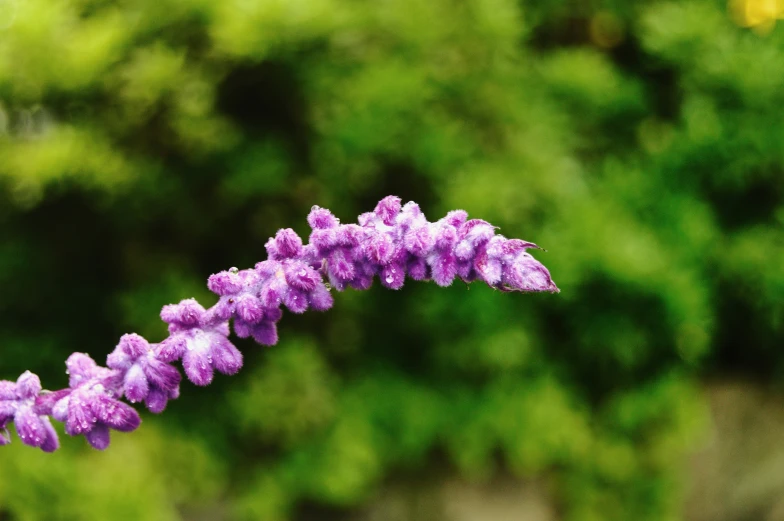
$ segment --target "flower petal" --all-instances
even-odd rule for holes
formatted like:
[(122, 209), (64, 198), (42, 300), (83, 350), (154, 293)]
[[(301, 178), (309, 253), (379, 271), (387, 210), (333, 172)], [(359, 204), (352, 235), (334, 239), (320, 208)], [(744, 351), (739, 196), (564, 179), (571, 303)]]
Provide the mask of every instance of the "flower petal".
[(521, 253), (504, 273), (504, 281), (515, 289), (523, 291), (545, 291), (558, 292), (559, 290), (551, 278), (548, 270), (540, 263), (527, 253)]
[(85, 397), (83, 393), (75, 392), (69, 397), (67, 405), (66, 433), (72, 436), (83, 434), (90, 431), (94, 426), (97, 419), (90, 406), (89, 399)]
[(29, 371), (25, 371), (18, 379), (16, 385), (16, 394), (21, 399), (27, 399), (36, 397), (41, 392), (42, 388), (39, 377)]
[(121, 337), (117, 347), (126, 353), (134, 359), (144, 355), (150, 350), (150, 345), (148, 341), (140, 335), (133, 333), (129, 334), (126, 334)]
[(368, 241), (364, 246), (365, 254), (370, 261), (379, 264), (386, 264), (391, 261), (396, 249), (391, 237), (386, 233), (373, 233)]
[(391, 264), (384, 267), (380, 273), (381, 283), (388, 288), (396, 290), (401, 288), (404, 284), (405, 280), (405, 270), (401, 265)]
[(65, 397), (56, 402), (52, 409), (51, 416), (56, 420), (62, 422), (67, 422), (69, 404), (70, 400), (70, 396), (65, 396)]
[(231, 318), (235, 308), (234, 302), (234, 297), (221, 297), (221, 299), (213, 306), (205, 311), (204, 315), (202, 315), (201, 324), (211, 324), (217, 322), (221, 322), (229, 320)]
[(110, 444), (110, 432), (108, 426), (99, 423), (90, 431), (85, 434), (85, 438), (92, 447), (98, 450), (105, 450)]
[(59, 447), (59, 438), (49, 418), (45, 416), (40, 418), (43, 424), (46, 435), (44, 440), (40, 447), (45, 452), (55, 452)]
[(243, 362), (243, 358), (241, 352), (227, 339), (219, 342), (213, 345), (212, 354), (212, 364), (215, 369), (224, 374), (229, 375), (236, 374), (242, 366)]
[(149, 384), (145, 373), (140, 364), (136, 363), (130, 367), (125, 376), (123, 387), (124, 393), (130, 402), (140, 402), (146, 399), (147, 395), (149, 392)]
[(17, 409), (17, 403), (10, 401), (0, 401), (0, 425), (4, 425), (8, 421), (13, 418), (16, 413)]
[(205, 311), (205, 309), (193, 298), (182, 300), (179, 304), (167, 305), (162, 308), (161, 315), (161, 319), (168, 324), (183, 327), (191, 327), (198, 324)]
[(156, 355), (157, 358), (165, 362), (172, 362), (181, 358), (184, 354), (187, 348), (187, 339), (180, 335), (176, 334), (169, 337), (162, 342), (158, 344)]
[(22, 442), (28, 446), (39, 447), (43, 444), (48, 434), (40, 417), (34, 413), (30, 407), (21, 407), (18, 411), (14, 419), (14, 423), (18, 434)]
[(322, 284), (318, 284), (309, 295), (309, 301), (312, 308), (318, 311), (325, 311), (329, 309), (333, 306), (334, 300), (330, 291)]
[(242, 281), (236, 270), (234, 271), (223, 271), (219, 273), (211, 275), (208, 280), (208, 289), (220, 296), (236, 295), (242, 288)]
[(455, 259), (450, 252), (443, 252), (431, 258), (430, 265), (432, 269), (432, 276), (434, 281), (440, 286), (445, 287), (451, 285), (452, 282), (457, 272), (457, 264)]
[(0, 380), (0, 400), (16, 400), (16, 383), (6, 380)]
[(387, 225), (390, 226), (394, 223), (396, 215), (401, 211), (401, 199), (396, 196), (388, 196), (379, 201), (373, 212)]
[(288, 309), (294, 313), (302, 313), (306, 311), (308, 306), (308, 302), (307, 295), (301, 291), (293, 289), (289, 289), (285, 294), (284, 299), (284, 303)]
[(309, 225), (314, 229), (327, 229), (336, 227), (340, 221), (327, 209), (322, 208), (318, 206), (313, 206), (307, 218)]
[(236, 299), (236, 312), (239, 317), (247, 323), (254, 324), (260, 321), (263, 317), (263, 308), (259, 299), (252, 295), (248, 294), (243, 294)]
[(240, 338), (246, 338), (250, 336), (252, 331), (253, 325), (249, 324), (241, 319), (234, 319), (233, 324), (234, 333)]
[(265, 245), (270, 258), (276, 260), (280, 260), (288, 258), (292, 258), (298, 256), (301, 252), (303, 245), (301, 238), (291, 228), (278, 230), (275, 237), (270, 239)]
[(181, 376), (178, 370), (172, 366), (155, 358), (146, 358), (142, 364), (144, 373), (150, 384), (156, 387), (167, 391), (178, 386), (181, 380)]
[(99, 375), (102, 372), (93, 359), (88, 355), (84, 353), (74, 353), (66, 360), (67, 372), (69, 375), (69, 387), (75, 388), (85, 381)]
[(134, 361), (134, 357), (129, 356), (128, 354), (118, 347), (116, 347), (114, 351), (107, 355), (107, 360), (106, 364), (109, 368), (123, 371), (128, 369)]
[(213, 376), (213, 370), (210, 358), (207, 352), (200, 350), (192, 349), (186, 351), (182, 360), (185, 372), (190, 381), (196, 385), (201, 386), (205, 386), (212, 382)]
[(435, 244), (435, 240), (427, 226), (423, 226), (410, 231), (404, 236), (403, 243), (405, 249), (415, 256), (423, 257), (431, 252)]
[(97, 395), (91, 401), (91, 406), (92, 410), (99, 421), (97, 425), (105, 424), (116, 430), (124, 432), (129, 432), (135, 430), (140, 425), (141, 420), (136, 410), (132, 407), (124, 403), (104, 395)]
[(169, 399), (168, 393), (158, 388), (153, 388), (148, 395), (146, 401), (146, 405), (149, 411), (157, 414), (161, 413), (165, 409)]
[(355, 275), (354, 265), (350, 260), (345, 251), (341, 249), (337, 249), (328, 257), (328, 269), (337, 279), (345, 281), (353, 279)]
[(260, 344), (269, 346), (277, 344), (278, 339), (277, 329), (275, 322), (265, 320), (253, 328), (252, 337)]
[(322, 280), (321, 275), (313, 269), (301, 262), (289, 262), (285, 267), (284, 272), (287, 283), (293, 288), (304, 291), (312, 291)]

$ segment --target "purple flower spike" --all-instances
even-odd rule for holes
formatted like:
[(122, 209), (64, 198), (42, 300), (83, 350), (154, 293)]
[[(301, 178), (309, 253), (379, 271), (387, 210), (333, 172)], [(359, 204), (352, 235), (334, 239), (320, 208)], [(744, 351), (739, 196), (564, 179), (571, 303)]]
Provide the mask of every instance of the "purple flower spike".
[(48, 416), (64, 423), (68, 435), (84, 435), (90, 445), (102, 451), (110, 445), (110, 429), (126, 432), (136, 429), (141, 421), (137, 412), (118, 398), (144, 403), (153, 414), (163, 412), (169, 400), (179, 398), (181, 374), (172, 364), (181, 360), (187, 379), (202, 387), (213, 381), (215, 371), (229, 375), (237, 373), (243, 364), (242, 354), (228, 339), (231, 323), (238, 338), (252, 338), (261, 345), (275, 345), (278, 340), (277, 322), (283, 317), (282, 307), (299, 314), (310, 308), (323, 312), (333, 306), (332, 288), (340, 292), (350, 287), (361, 291), (370, 288), (376, 276), (387, 289), (401, 289), (407, 276), (415, 280), (432, 280), (440, 286), (449, 286), (457, 276), (466, 283), (479, 279), (500, 291), (559, 292), (547, 269), (526, 251), (536, 244), (495, 234), (496, 227), (480, 219), (469, 220), (465, 210), (453, 210), (437, 222), (429, 222), (416, 202), (402, 205), (399, 197), (389, 196), (381, 200), (373, 211), (359, 215), (356, 224), (343, 225), (330, 211), (314, 205), (307, 219), (312, 229), (307, 245), (292, 229), (281, 229), (265, 245), (269, 258), (244, 271), (233, 268), (209, 276), (208, 287), (220, 300), (208, 310), (192, 298), (162, 308), (161, 317), (168, 325), (169, 336), (159, 344), (152, 344), (137, 334), (124, 335), (107, 359), (107, 367), (99, 367), (87, 354), (73, 353), (66, 362), (70, 388), (52, 392), (42, 390), (38, 377), (28, 371), (15, 382), (0, 380), (0, 445), (11, 443), (7, 427), (13, 422), (23, 442), (49, 452), (57, 449), (59, 441)]

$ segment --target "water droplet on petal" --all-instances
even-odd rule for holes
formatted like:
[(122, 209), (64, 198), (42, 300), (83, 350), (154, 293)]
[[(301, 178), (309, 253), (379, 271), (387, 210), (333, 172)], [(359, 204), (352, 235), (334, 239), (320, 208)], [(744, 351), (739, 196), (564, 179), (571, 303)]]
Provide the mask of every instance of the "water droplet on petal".
[(229, 272), (235, 274), (239, 271), (237, 267), (231, 267), (229, 270)]
[(385, 279), (388, 284), (391, 284), (393, 282), (393, 278), (392, 275), (387, 275), (386, 279)]

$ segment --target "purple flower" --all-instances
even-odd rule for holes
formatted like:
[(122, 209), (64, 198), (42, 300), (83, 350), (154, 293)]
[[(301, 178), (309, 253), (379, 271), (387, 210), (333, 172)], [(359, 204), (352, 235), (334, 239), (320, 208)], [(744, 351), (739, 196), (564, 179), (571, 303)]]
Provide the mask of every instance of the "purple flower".
[(543, 291), (558, 292), (558, 288), (552, 280), (549, 271), (539, 262), (532, 257), (526, 250), (532, 248), (539, 248), (535, 244), (517, 239), (507, 239), (497, 234), (477, 249), (474, 266), (479, 277), (493, 287), (506, 291), (514, 291), (539, 292)]
[(387, 288), (400, 289), (407, 276), (415, 280), (432, 280), (440, 286), (449, 286), (457, 276), (467, 283), (478, 279), (501, 291), (559, 292), (547, 269), (525, 250), (538, 247), (532, 243), (495, 234), (495, 227), (480, 219), (469, 220), (466, 211), (454, 210), (438, 221), (429, 222), (416, 203), (401, 204), (399, 197), (390, 196), (381, 200), (373, 211), (358, 216), (357, 224), (342, 224), (330, 211), (314, 205), (307, 219), (312, 229), (307, 245), (292, 229), (281, 229), (265, 245), (269, 258), (246, 270), (231, 269), (209, 276), (208, 288), (219, 297), (218, 302), (207, 310), (192, 298), (162, 308), (161, 317), (168, 325), (169, 337), (156, 345), (135, 334), (124, 335), (107, 359), (108, 368), (98, 366), (87, 354), (73, 353), (66, 362), (70, 388), (54, 392), (42, 391), (38, 377), (26, 371), (17, 382), (0, 381), (0, 446), (10, 442), (7, 426), (13, 421), (23, 442), (47, 451), (55, 451), (59, 442), (48, 416), (64, 422), (67, 435), (84, 435), (93, 448), (104, 449), (110, 444), (109, 430), (132, 431), (140, 425), (140, 417), (134, 409), (118, 400), (124, 395), (131, 403), (144, 401), (150, 412), (163, 412), (168, 400), (178, 398), (181, 375), (171, 364), (181, 359), (187, 378), (200, 387), (211, 383), (215, 371), (230, 375), (242, 368), (243, 356), (228, 339), (230, 322), (238, 338), (252, 338), (263, 346), (278, 343), (277, 322), (283, 317), (282, 307), (299, 314), (310, 308), (323, 312), (333, 305), (332, 293), (324, 278), (339, 292), (349, 287), (360, 290), (369, 288), (377, 275)]
[(268, 241), (267, 246), (271, 259), (256, 264), (255, 269), (239, 271), (235, 269), (211, 275), (208, 287), (220, 296), (219, 302), (205, 313), (201, 319), (201, 327), (219, 326), (232, 318), (234, 331), (241, 338), (252, 337), (260, 344), (271, 345), (277, 342), (276, 322), (282, 317), (281, 306), (286, 306), (291, 312), (302, 313), (310, 307), (320, 311), (328, 309), (333, 305), (332, 296), (324, 285), (321, 273), (309, 261), (316, 249), (303, 247), (299, 238), (292, 230), (280, 230), (274, 239)]
[(161, 344), (157, 357), (166, 362), (182, 359), (183, 367), (188, 378), (196, 385), (205, 386), (212, 382), (214, 370), (229, 375), (237, 373), (242, 365), (242, 355), (228, 339), (229, 329), (227, 321), (215, 325), (203, 322), (203, 318), (207, 315), (204, 308), (191, 298), (178, 304), (165, 306), (161, 313), (162, 319), (169, 324), (170, 336)]
[(27, 445), (40, 448), (46, 452), (52, 452), (59, 448), (58, 436), (45, 412), (41, 411), (36, 402), (42, 391), (41, 384), (38, 376), (26, 370), (18, 379), (16, 383), (5, 381), (0, 381), (0, 445), (5, 445), (11, 442), (7, 430), (7, 425), (13, 421), (21, 441)]
[[(537, 247), (532, 243), (515, 239), (511, 240), (495, 235), (495, 227), (485, 221), (477, 219), (469, 220), (466, 211), (456, 210), (448, 213), (444, 218), (432, 223), (427, 220), (417, 204), (410, 202), (401, 207), (399, 198), (390, 196), (379, 202), (374, 211), (360, 215), (358, 219), (359, 226), (353, 224), (343, 225), (328, 210), (318, 207), (312, 208), (308, 221), (313, 230), (310, 236), (310, 243), (301, 249), (303, 260), (326, 275), (334, 288), (341, 291), (350, 286), (356, 289), (367, 289), (372, 283), (373, 278), (378, 276), (384, 286), (395, 290), (403, 286), (406, 275), (416, 280), (432, 280), (441, 286), (450, 286), (457, 276), (467, 283), (479, 279), (498, 289), (505, 291), (558, 291), (545, 267), (523, 250)], [(267, 243), (271, 255), (281, 256), (270, 245), (279, 243), (278, 238)]]
[(173, 399), (179, 396), (179, 385), (181, 378), (179, 371), (169, 364), (160, 359), (156, 350), (141, 336), (134, 334), (128, 334), (123, 336), (113, 352), (107, 358), (107, 367), (124, 372), (123, 393), (129, 401), (134, 402), (144, 401), (151, 412), (158, 413), (163, 411), (169, 399)]
[(301, 238), (291, 229), (280, 229), (274, 238), (269, 239), (265, 246), (267, 250), (269, 258), (273, 260), (280, 260), (298, 257), (302, 252), (303, 244)]
[(51, 411), (53, 417), (57, 420), (65, 423), (65, 431), (69, 436), (83, 435), (94, 448), (101, 450), (107, 448), (110, 442), (109, 428), (127, 433), (134, 430), (142, 423), (139, 415), (133, 408), (117, 399), (115, 390), (122, 387), (121, 373), (98, 366), (88, 355), (81, 353), (73, 353), (66, 362), (71, 382), (71, 392), (56, 402)]

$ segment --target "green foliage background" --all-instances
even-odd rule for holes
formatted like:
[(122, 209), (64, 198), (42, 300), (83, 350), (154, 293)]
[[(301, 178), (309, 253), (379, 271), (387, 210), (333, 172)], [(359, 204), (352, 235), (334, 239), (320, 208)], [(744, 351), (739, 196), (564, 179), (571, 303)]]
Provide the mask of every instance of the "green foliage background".
[(526, 238), (549, 249), (539, 254), (563, 292), (559, 295), (500, 294), (481, 286), (409, 283), (401, 290), (340, 293), (331, 312), (283, 318), (280, 345), (267, 350), (241, 341), (247, 365), (237, 378), (220, 378), (207, 390), (184, 384), (183, 397), (159, 417), (146, 413), (139, 433), (114, 436), (111, 449), (101, 454), (68, 437), (56, 455), (43, 455), (16, 442), (0, 455), (0, 519), (187, 519), (199, 510), (236, 520), (335, 519), (370, 500), (381, 484), (444, 471), (481, 481), (499, 472), (544, 479), (565, 521), (678, 519), (683, 488), (683, 455), (698, 440), (706, 410), (695, 387), (700, 378), (731, 371), (779, 381), (784, 371), (784, 146), (784, 30), (761, 35), (735, 25), (723, 1), (650, 1), (380, 0), (4, 0), (0, 8), (0, 377), (12, 379), (29, 367), (52, 389), (66, 385), (62, 362), (75, 349), (102, 360), (123, 332), (135, 331), (154, 340), (164, 337), (159, 307), (192, 296), (211, 304), (204, 282), (209, 273), (262, 260), (266, 238), (288, 225), (306, 236), (305, 216), (313, 203), (329, 207), (346, 222), (389, 193), (419, 202), (431, 220), (456, 207), (497, 224), (506, 236)]

